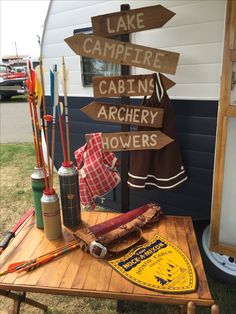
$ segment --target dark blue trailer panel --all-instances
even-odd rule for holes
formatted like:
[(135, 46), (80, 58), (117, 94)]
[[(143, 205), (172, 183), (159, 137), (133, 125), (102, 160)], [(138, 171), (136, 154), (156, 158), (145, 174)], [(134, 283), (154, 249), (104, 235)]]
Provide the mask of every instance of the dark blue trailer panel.
[[(218, 101), (187, 100), (171, 100), (174, 107), (178, 140), (181, 150), (184, 165), (188, 175), (188, 180), (180, 186), (175, 189), (168, 191), (157, 189), (148, 190), (138, 189), (130, 189), (130, 208), (132, 209), (148, 202), (158, 202), (166, 214), (181, 215), (190, 215), (195, 219), (210, 219), (212, 187), (215, 144), (216, 125)], [(75, 163), (74, 154), (75, 150), (85, 144), (85, 134), (96, 132), (120, 132), (120, 125), (105, 123), (103, 122), (93, 121), (80, 111), (81, 108), (95, 99), (88, 97), (68, 97), (71, 150), (71, 158)], [(116, 189), (104, 197), (102, 205), (113, 210), (121, 211), (121, 190), (119, 185)], [(57, 170), (60, 166), (63, 158), (60, 138), (59, 125), (57, 124), (56, 136), (55, 159), (55, 163)], [(52, 114), (52, 107), (49, 96), (47, 99), (48, 111)], [(140, 99), (132, 100), (132, 104), (140, 104)], [(120, 100), (114, 99), (108, 101), (116, 103)], [(51, 129), (49, 129), (50, 137), (51, 139)], [(120, 152), (116, 156), (120, 158)]]

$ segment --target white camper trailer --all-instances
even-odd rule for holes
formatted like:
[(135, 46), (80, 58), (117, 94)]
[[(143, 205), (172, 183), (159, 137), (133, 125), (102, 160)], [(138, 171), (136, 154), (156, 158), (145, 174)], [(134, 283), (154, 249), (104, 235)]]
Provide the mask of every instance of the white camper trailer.
[[(168, 22), (162, 28), (131, 34), (130, 42), (161, 49), (174, 51), (180, 53), (180, 58), (177, 69), (176, 75), (171, 77), (177, 84), (169, 91), (169, 95), (172, 99), (211, 100), (219, 100), (219, 86), (222, 56), (225, 14), (226, 1), (196, 1), (168, 0), (166, 1), (128, 1), (132, 9), (142, 7), (160, 4), (175, 12), (177, 14)], [(75, 30), (82, 32), (92, 32), (91, 25), (91, 17), (102, 14), (119, 11), (122, 1), (51, 1), (46, 19), (42, 41), (42, 52), (44, 64), (47, 70), (51, 69), (53, 63), (60, 64), (62, 54), (66, 59), (66, 64), (69, 69), (70, 73), (69, 95), (72, 97), (93, 97), (92, 87), (86, 81), (86, 74), (83, 64), (83, 59), (76, 55), (63, 40), (66, 38), (73, 35)], [(149, 71), (139, 68), (132, 68), (132, 74), (143, 74)], [(46, 87), (46, 92), (49, 93), (49, 80), (47, 74)]]
[[(224, 33), (226, 10), (226, 1), (198, 0), (169, 0), (157, 1), (126, 1), (132, 9), (160, 4), (177, 14), (161, 28), (130, 34), (130, 43), (181, 53), (176, 74), (167, 76), (177, 84), (168, 91), (173, 104), (175, 113), (178, 138), (184, 163), (189, 179), (184, 185), (171, 192), (155, 190), (143, 191), (130, 189), (130, 203), (133, 208), (148, 201), (159, 202), (166, 214), (185, 215), (190, 215), (195, 219), (205, 220), (210, 219), (212, 199), (212, 190), (218, 103), (220, 95), (220, 81), (223, 55)], [(89, 103), (93, 100), (92, 76), (118, 75), (120, 71), (119, 66), (109, 63), (76, 55), (66, 43), (64, 39), (78, 33), (92, 33), (91, 17), (108, 13), (120, 11), (122, 1), (97, 0), (93, 1), (52, 1), (50, 3), (45, 23), (41, 46), (42, 59), (46, 70), (45, 78), (47, 102), (50, 108), (50, 95), (49, 72), (54, 64), (60, 65), (62, 56), (65, 57), (66, 66), (69, 72), (69, 82), (68, 87), (70, 131), (72, 152), (84, 143), (86, 133), (98, 132), (111, 132), (119, 130), (119, 126), (93, 121), (80, 112), (80, 108)], [(226, 278), (231, 282), (236, 282), (236, 263), (234, 258), (210, 252), (206, 245), (206, 258), (211, 267), (218, 276)], [(120, 211), (120, 188), (109, 194), (102, 204)], [(145, 74), (153, 72), (137, 67), (131, 67), (131, 74)], [(60, 141), (58, 137), (58, 159), (55, 166), (59, 167), (61, 162)], [(205, 233), (204, 243), (209, 240), (209, 233)], [(141, 99), (131, 99), (136, 104), (140, 103)], [(232, 99), (236, 97), (234, 88), (232, 95)], [(63, 96), (61, 85), (59, 94)], [(229, 234), (235, 226), (225, 228), (231, 228)]]

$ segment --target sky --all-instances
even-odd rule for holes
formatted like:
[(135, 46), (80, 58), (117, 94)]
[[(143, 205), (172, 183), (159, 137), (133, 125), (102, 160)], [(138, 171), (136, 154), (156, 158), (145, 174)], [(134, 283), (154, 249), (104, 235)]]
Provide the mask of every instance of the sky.
[(16, 55), (16, 51), (20, 55), (28, 55), (33, 57), (38, 57), (40, 52), (39, 47), (37, 35), (42, 36), (43, 27), (47, 12), (47, 10), (50, 0), (0, 0), (0, 58), (5, 55)]

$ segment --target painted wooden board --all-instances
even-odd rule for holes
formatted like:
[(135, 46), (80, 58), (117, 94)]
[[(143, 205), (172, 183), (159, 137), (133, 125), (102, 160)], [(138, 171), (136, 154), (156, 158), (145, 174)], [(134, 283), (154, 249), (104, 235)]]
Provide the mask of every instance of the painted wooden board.
[(66, 38), (65, 41), (74, 52), (79, 55), (95, 58), (101, 60), (110, 61), (117, 64), (121, 64), (126, 65), (139, 67), (151, 70), (156, 72), (160, 72), (170, 74), (175, 74), (179, 57), (178, 53), (143, 46), (106, 38), (89, 34), (79, 34)]
[(155, 149), (160, 149), (171, 143), (174, 140), (166, 135), (160, 131), (139, 131), (135, 132), (130, 132), (105, 133), (102, 134), (103, 147), (103, 151), (123, 151)]
[(145, 126), (149, 126), (153, 127), (158, 128), (162, 127), (163, 115), (163, 108), (155, 108), (139, 106), (123, 105), (113, 104), (101, 102), (92, 102), (80, 109), (84, 113), (94, 120), (98, 121), (113, 122), (113, 123), (126, 124)]
[(106, 36), (104, 37), (128, 33), (137, 32), (155, 28), (160, 28), (176, 14), (161, 5), (155, 5), (157, 6), (152, 6), (119, 12), (116, 12), (104, 15), (95, 16), (91, 18), (92, 22), (93, 32), (95, 35)]
[[(105, 77), (93, 76), (92, 81), (93, 79), (93, 89), (94, 97), (111, 97), (134, 96), (141, 96), (150, 95), (153, 93), (154, 85), (154, 79), (152, 74), (145, 75), (139, 75), (117, 76), (107, 76)], [(163, 84), (166, 90), (167, 90), (174, 86), (176, 83), (168, 78), (164, 75), (160, 74)]]

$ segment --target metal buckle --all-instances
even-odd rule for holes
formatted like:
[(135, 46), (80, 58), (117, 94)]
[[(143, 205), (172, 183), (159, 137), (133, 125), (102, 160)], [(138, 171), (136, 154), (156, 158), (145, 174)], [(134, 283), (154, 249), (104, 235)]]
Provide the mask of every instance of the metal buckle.
[(94, 241), (92, 241), (89, 246), (89, 250), (90, 254), (97, 258), (101, 258), (101, 259), (105, 257), (107, 253), (107, 248), (98, 242)]

